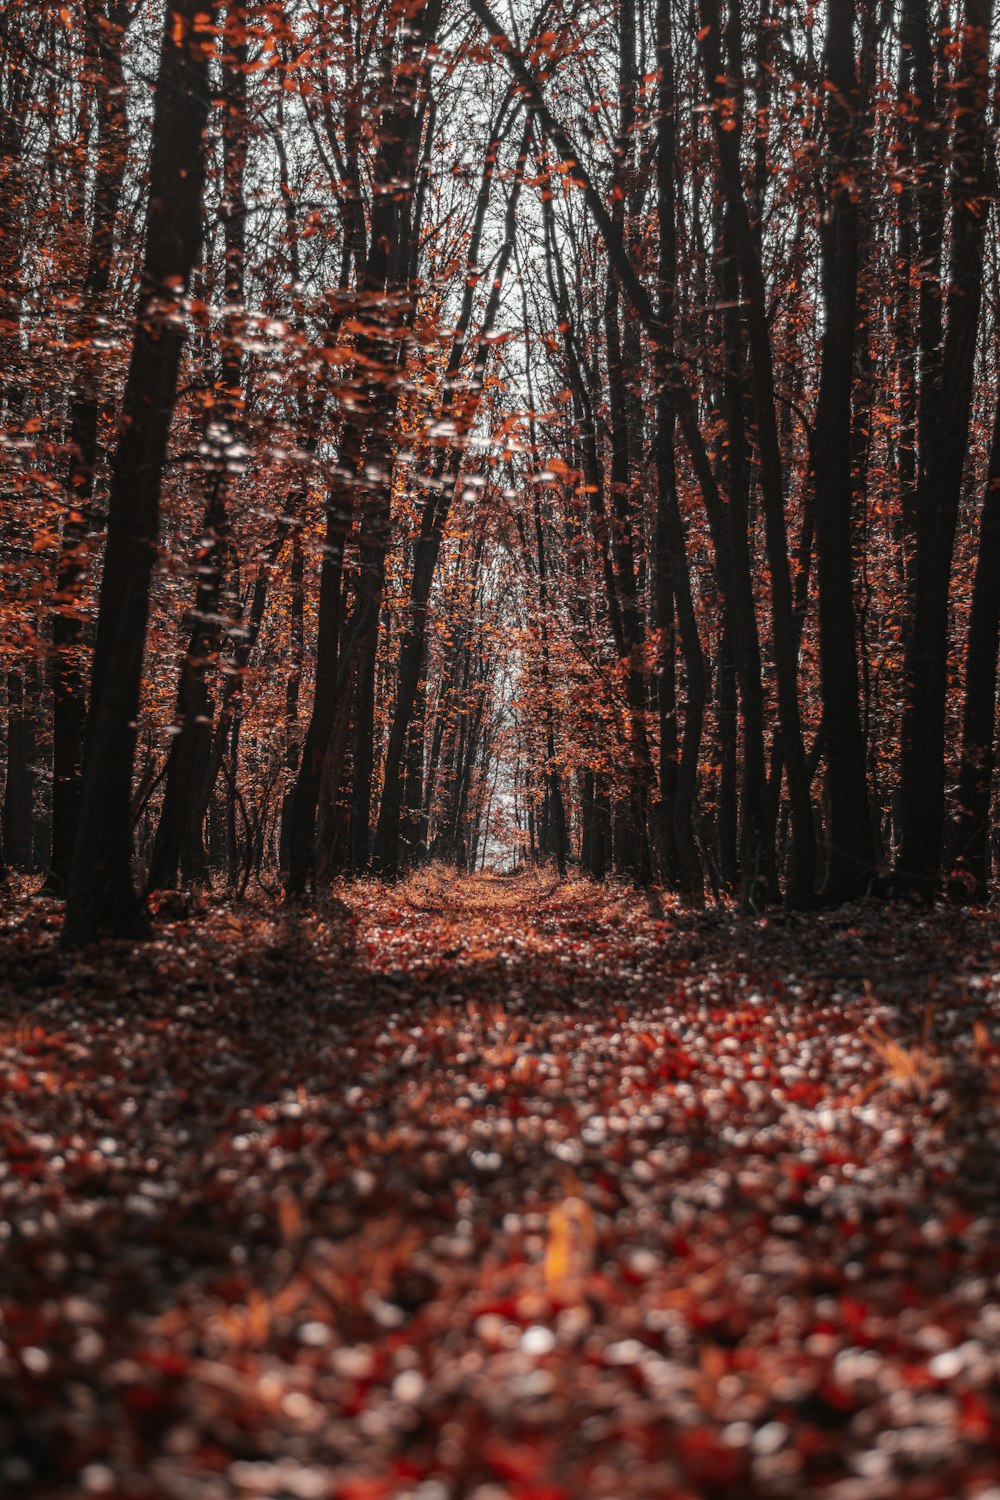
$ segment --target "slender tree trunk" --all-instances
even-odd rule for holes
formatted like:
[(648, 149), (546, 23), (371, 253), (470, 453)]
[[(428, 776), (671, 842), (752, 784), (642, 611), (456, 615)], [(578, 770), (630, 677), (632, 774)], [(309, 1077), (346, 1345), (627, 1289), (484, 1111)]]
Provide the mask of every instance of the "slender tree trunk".
[(735, 890), (739, 871), (737, 774), (738, 752), (738, 718), (735, 661), (731, 626), (724, 624), (720, 636), (716, 675), (716, 698), (720, 764), (718, 820), (718, 856), (721, 879), (728, 892)]
[[(293, 534), (293, 550), (290, 574), (289, 609), (290, 657), (285, 699), (285, 741), (284, 758), (285, 786), (293, 786), (299, 763), (301, 750), (298, 738), (298, 715), (304, 648), (304, 552), (300, 527)], [(289, 814), (291, 793), (288, 789), (281, 803), (279, 843), (279, 863), (283, 872), (288, 870)]]
[[(313, 867), (316, 815), (324, 763), (340, 704), (346, 704), (347, 679), (338, 674), (343, 602), (343, 557), (351, 520), (349, 502), (338, 492), (328, 502), (320, 578), (315, 677), (312, 711), (305, 735), (298, 772), (290, 798), (288, 817), (289, 859), (288, 894), (303, 895), (311, 877)], [(355, 440), (354, 427), (348, 428), (351, 441)]]
[(876, 873), (859, 696), (852, 535), (852, 381), (858, 301), (858, 215), (853, 174), (859, 170), (855, 125), (858, 95), (854, 48), (855, 0), (829, 0), (823, 65), (826, 90), (827, 173), (820, 222), (821, 272), (824, 306), (824, 329), (815, 440), (816, 540), (819, 589), (820, 657), (824, 717), (828, 733), (829, 843), (824, 895), (829, 900), (841, 902), (865, 891)]
[[(939, 885), (944, 836), (946, 699), (949, 643), (948, 610), (953, 552), (969, 432), (976, 341), (982, 293), (986, 179), (987, 113), (990, 71), (989, 42), (994, 0), (967, 0), (961, 9), (960, 52), (947, 104), (954, 117), (950, 187), (950, 245), (944, 341), (939, 357), (930, 342), (939, 332), (941, 287), (928, 284), (940, 267), (940, 256), (924, 264), (922, 294), (922, 385), (920, 405), (915, 610), (905, 670), (906, 694), (901, 760), (901, 838), (896, 872), (903, 886), (923, 895), (932, 894)], [(929, 81), (918, 64), (918, 104), (926, 146), (922, 165), (940, 166), (940, 117), (930, 119)], [(928, 211), (931, 252), (938, 250), (938, 214), (933, 202)], [(925, 51), (928, 44), (922, 28), (913, 31)], [(926, 29), (926, 16), (920, 16), (918, 26)]]
[[(268, 546), (258, 559), (256, 572), (248, 603), (240, 611), (239, 630), (226, 661), (226, 671), (220, 710), (205, 762), (200, 767), (195, 787), (189, 825), (192, 830), (200, 830), (210, 815), (217, 779), (223, 766), (232, 725), (241, 712), (244, 677), (256, 643), (266, 608), (270, 578), (290, 531), (295, 533), (305, 496), (300, 490), (295, 490), (289, 497)], [(234, 568), (233, 592), (238, 594), (238, 579)], [(220, 862), (213, 857), (208, 863), (216, 865)]]
[(568, 847), (566, 819), (556, 755), (555, 726), (549, 643), (548, 596), (548, 569), (540, 500), (537, 493), (534, 500), (534, 519), (537, 555), (541, 652), (546, 738), (546, 785), (550, 823), (550, 851), (555, 857), (560, 880), (566, 878)]
[(35, 798), (35, 764), (37, 725), (30, 689), (26, 681), (27, 673), (20, 670), (10, 670), (7, 675), (7, 768), (3, 815), (3, 844), (6, 863), (12, 868), (24, 872), (35, 871), (33, 814)]
[(979, 542), (967, 643), (961, 765), (958, 796), (959, 818), (950, 888), (956, 898), (983, 902), (988, 895), (990, 812), (995, 756), (998, 631), (1000, 622), (1000, 411), (998, 402), (986, 486), (981, 513)]
[(445, 719), (439, 707), (433, 726), (427, 772), (424, 787), (418, 838), (418, 846), (429, 855), (431, 851), (431, 825), (435, 794), (438, 786), (445, 732)]
[(726, 434), (728, 504), (724, 520), (717, 530), (726, 550), (717, 544), (717, 558), (727, 562), (731, 581), (727, 591), (723, 574), (723, 626), (731, 628), (737, 680), (743, 745), (740, 820), (740, 851), (743, 905), (754, 910), (779, 896), (773, 820), (768, 816), (764, 734), (764, 700), (761, 648), (755, 608), (749, 538), (747, 439), (743, 374), (745, 353), (739, 309), (738, 278), (730, 214), (724, 209), (719, 277), (724, 305), (723, 332), (725, 362), (722, 396)]
[(626, 694), (629, 718), (630, 791), (621, 816), (630, 821), (628, 833), (623, 830), (618, 849), (625, 862), (621, 871), (642, 886), (651, 880), (647, 819), (652, 764), (645, 725), (646, 681), (644, 666), (645, 629), (638, 595), (631, 495), (631, 464), (634, 436), (627, 386), (636, 373), (627, 367), (621, 331), (618, 287), (613, 277), (609, 277), (604, 313), (607, 356), (611, 438), (610, 485), (613, 514), (612, 551), (617, 589), (621, 602), (626, 655)]
[[(417, 155), (424, 124), (429, 58), (440, 20), (442, 0), (420, 0), (408, 13), (394, 16), (402, 44), (379, 129), (370, 243), (359, 280), (368, 311), (382, 326), (357, 338), (364, 372), (360, 381), (356, 408), (348, 427), (349, 450), (341, 465), (349, 477), (345, 488), (351, 505), (329, 507), (327, 525), (327, 544), (321, 577), (314, 702), (290, 810), (289, 898), (302, 897), (315, 872), (316, 812), (323, 764), (338, 717), (348, 711), (351, 691), (357, 678), (358, 655), (371, 631), (378, 631), (391, 519), (392, 425), (398, 401), (407, 334), (416, 307), (411, 275), (413, 242), (419, 233), (420, 198), (416, 193)], [(340, 572), (345, 531), (355, 510), (360, 524), (359, 573), (354, 608), (340, 630)]]
[(207, 467), (209, 493), (194, 565), (197, 584), (188, 645), (179, 673), (176, 707), (176, 733), (171, 742), (166, 786), (148, 880), (149, 891), (176, 885), (180, 868), (187, 879), (208, 880), (197, 786), (210, 755), (214, 714), (208, 674), (219, 658), (223, 639), (223, 598), (228, 540), (227, 489), (235, 466), (230, 455), (238, 437), (242, 405), (242, 316), (246, 220), (244, 182), (248, 145), (246, 12), (241, 4), (231, 3), (226, 26), (223, 213), (225, 243), (224, 296), (228, 313), (223, 339), (220, 396), (212, 410), (205, 442), (210, 454)]
[(103, 572), (91, 688), (79, 824), (71, 872), (63, 940), (72, 946), (106, 933), (128, 938), (146, 934), (148, 922), (132, 878), (130, 812), (132, 772), (151, 577), (159, 536), (159, 500), (183, 340), (182, 314), (178, 306), (195, 264), (201, 240), (201, 199), (205, 168), (203, 138), (209, 110), (208, 78), (213, 16), (202, 0), (173, 0), (166, 14), (153, 116), (150, 178), (141, 291), (123, 406), (123, 425), (112, 471), (107, 552)]
[(402, 865), (411, 869), (427, 853), (420, 841), (421, 810), (423, 805), (425, 724), (426, 716), (426, 651), (419, 670), (418, 688), (409, 728), (405, 768), (404, 803), (400, 833), (400, 849)]
[[(776, 671), (779, 717), (790, 805), (792, 837), (786, 898), (793, 906), (808, 906), (813, 899), (815, 876), (815, 835), (803, 746), (797, 680), (797, 659), (786, 527), (783, 465), (776, 414), (774, 372), (765, 283), (761, 260), (742, 187), (739, 151), (740, 130), (731, 128), (732, 89), (742, 90), (742, 77), (726, 77), (720, 45), (719, 0), (700, 0), (702, 58), (708, 89), (715, 106), (713, 114), (722, 188), (732, 219), (735, 246), (744, 293), (750, 358), (750, 374), (756, 419), (759, 474), (765, 522), (765, 543), (771, 579), (772, 646)], [(730, 58), (730, 74), (738, 61)]]
[(123, 46), (130, 13), (122, 0), (111, 0), (105, 17), (87, 9), (86, 48), (94, 64), (97, 96), (97, 134), (93, 196), (93, 222), (82, 296), (80, 368), (70, 402), (70, 454), (66, 516), (63, 525), (52, 620), (53, 756), (51, 883), (56, 892), (64, 892), (68, 882), (80, 808), (86, 705), (82, 602), (90, 542), (97, 524), (91, 511), (97, 466), (100, 401), (100, 360), (95, 341), (110, 282), (127, 147)]
[[(694, 606), (685, 533), (678, 500), (675, 437), (676, 420), (663, 347), (657, 349), (659, 389), (657, 398), (655, 448), (657, 476), (655, 618), (663, 653), (658, 686), (661, 744), (660, 798), (670, 829), (664, 839), (665, 849), (676, 849), (679, 883), (685, 894), (696, 900), (703, 899), (703, 877), (694, 831), (698, 763), (706, 695), (705, 665)], [(672, 348), (675, 333), (674, 292), (677, 271), (675, 158), (676, 147), (671, 0), (657, 0), (660, 128), (657, 151), (657, 193), (659, 244), (659, 319)], [(687, 680), (687, 699), (679, 764), (674, 760), (677, 735), (672, 618), (676, 609)]]
[(370, 854), (370, 828), (372, 785), (375, 762), (374, 734), (376, 699), (376, 662), (379, 632), (377, 622), (359, 651), (353, 702), (351, 835), (350, 867), (353, 874), (361, 876), (368, 866)]

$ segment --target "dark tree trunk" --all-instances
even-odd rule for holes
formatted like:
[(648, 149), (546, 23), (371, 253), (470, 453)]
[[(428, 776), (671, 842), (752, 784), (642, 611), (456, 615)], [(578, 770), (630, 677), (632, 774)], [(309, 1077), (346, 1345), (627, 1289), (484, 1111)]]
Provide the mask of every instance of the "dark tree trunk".
[(420, 834), (424, 779), (424, 749), (426, 706), (426, 653), (420, 668), (417, 694), (409, 729), (405, 768), (404, 801), (400, 831), (400, 847), (401, 861), (406, 868), (412, 868), (426, 853)]
[[(349, 709), (361, 650), (370, 632), (378, 632), (391, 520), (392, 425), (400, 392), (401, 363), (417, 300), (412, 283), (413, 245), (419, 233), (420, 198), (416, 192), (417, 156), (425, 115), (429, 54), (440, 22), (441, 0), (420, 0), (406, 15), (395, 14), (387, 61), (391, 56), (393, 38), (403, 42), (380, 126), (374, 170), (374, 201), (369, 245), (359, 277), (359, 288), (380, 328), (357, 338), (363, 369), (341, 468), (348, 477), (342, 494), (328, 510), (326, 547), (321, 575), (314, 702), (290, 809), (289, 898), (302, 897), (315, 874), (316, 814), (323, 765), (336, 723)], [(359, 573), (354, 608), (341, 629), (341, 566), (347, 530), (355, 512), (360, 525)]]
[(998, 402), (982, 513), (966, 654), (962, 753), (958, 795), (959, 819), (950, 886), (953, 895), (962, 900), (984, 901), (988, 895), (990, 812), (995, 756), (998, 631), (1000, 627), (1000, 406)]
[(351, 522), (347, 499), (338, 493), (328, 501), (325, 533), (320, 575), (315, 678), (312, 710), (303, 745), (296, 781), (290, 795), (288, 815), (288, 894), (303, 895), (313, 872), (316, 814), (324, 763), (340, 705), (347, 706), (348, 680), (338, 676), (343, 605), (343, 557)]
[(761, 650), (754, 601), (749, 535), (747, 440), (743, 375), (745, 354), (739, 310), (738, 279), (730, 214), (724, 210), (719, 278), (723, 303), (724, 370), (722, 396), (726, 435), (728, 505), (724, 519), (718, 528), (717, 558), (727, 561), (731, 581), (727, 591), (722, 573), (724, 628), (730, 627), (736, 672), (743, 745), (740, 822), (740, 860), (742, 867), (742, 902), (753, 910), (779, 896), (773, 820), (768, 817), (764, 735), (764, 700)]
[(159, 499), (183, 339), (183, 325), (177, 307), (195, 264), (201, 240), (201, 199), (204, 176), (203, 135), (209, 112), (208, 82), (212, 16), (201, 0), (174, 0), (166, 15), (155, 100), (142, 286), (123, 406), (123, 425), (112, 471), (107, 552), (103, 572), (91, 688), (79, 824), (72, 865), (63, 938), (66, 944), (81, 944), (106, 933), (128, 938), (146, 934), (147, 918), (132, 878), (130, 812), (132, 771), (152, 568), (159, 538)]
[(12, 868), (25, 873), (37, 869), (34, 847), (35, 762), (37, 727), (35, 712), (26, 680), (26, 674), (19, 670), (11, 670), (7, 676), (7, 769), (3, 816), (3, 844), (6, 863)]
[[(961, 11), (961, 48), (946, 105), (954, 117), (949, 193), (951, 201), (947, 296), (939, 285), (941, 228), (936, 196), (932, 197), (922, 216), (921, 359), (915, 610), (906, 659), (906, 695), (901, 756), (901, 834), (897, 871), (902, 886), (928, 896), (939, 886), (944, 837), (946, 696), (949, 645), (948, 608), (953, 553), (969, 431), (976, 339), (982, 294), (986, 180), (987, 112), (990, 73), (989, 42), (994, 0), (967, 0)], [(919, 53), (916, 67), (920, 140), (919, 168), (930, 173), (929, 195), (942, 165), (941, 126), (925, 56), (929, 49), (926, 13), (920, 13), (910, 31)], [(940, 339), (940, 301), (947, 305), (943, 346)]]
[(231, 726), (226, 766), (226, 821), (227, 877), (229, 887), (232, 891), (238, 887), (241, 867), (237, 817), (238, 807), (238, 763), (240, 728), (240, 720), (236, 717)]
[(610, 486), (613, 515), (612, 552), (617, 593), (620, 599), (626, 658), (625, 686), (629, 717), (629, 765), (630, 791), (620, 816), (631, 824), (628, 833), (623, 832), (618, 846), (621, 859), (620, 872), (640, 885), (648, 885), (652, 874), (646, 818), (653, 770), (645, 725), (646, 677), (644, 666), (645, 629), (638, 594), (630, 482), (634, 432), (628, 386), (636, 373), (627, 366), (620, 325), (620, 297), (614, 278), (609, 278), (604, 314), (607, 355), (611, 437)]
[(771, 578), (772, 645), (776, 672), (779, 719), (789, 795), (792, 836), (786, 898), (794, 906), (808, 906), (813, 900), (815, 875), (815, 836), (802, 737), (797, 680), (797, 658), (786, 526), (783, 464), (776, 413), (774, 372), (765, 283), (760, 255), (742, 187), (738, 132), (729, 116), (732, 88), (742, 88), (738, 59), (730, 59), (728, 74), (723, 67), (720, 43), (719, 0), (700, 0), (702, 58), (708, 90), (715, 104), (714, 121), (722, 189), (732, 221), (734, 243), (744, 293), (750, 362), (750, 376), (755, 412), (760, 485), (763, 502), (766, 552)]
[(289, 815), (291, 791), (299, 764), (301, 749), (298, 737), (298, 716), (304, 648), (304, 553), (301, 530), (297, 527), (293, 536), (293, 549), (290, 576), (290, 592), (289, 603), (290, 657), (285, 699), (285, 742), (284, 765), (287, 790), (281, 805), (279, 844), (279, 862), (282, 870), (287, 872), (289, 860)]
[(238, 436), (242, 402), (241, 315), (244, 293), (245, 226), (244, 179), (247, 155), (247, 49), (245, 13), (240, 5), (230, 4), (227, 34), (225, 90), (223, 216), (225, 242), (224, 297), (228, 313), (222, 352), (221, 387), (206, 437), (209, 493), (194, 568), (197, 584), (188, 645), (179, 673), (176, 707), (176, 733), (171, 742), (166, 786), (148, 880), (149, 891), (176, 885), (180, 869), (186, 878), (204, 882), (209, 878), (203, 839), (203, 811), (197, 788), (211, 755), (214, 709), (208, 676), (219, 657), (223, 640), (223, 595), (228, 541), (227, 486), (234, 466), (230, 454)]
[(820, 215), (821, 277), (824, 306), (824, 330), (815, 440), (816, 540), (819, 590), (820, 658), (824, 716), (828, 734), (829, 837), (824, 897), (839, 902), (860, 894), (872, 883), (875, 865), (860, 705), (853, 583), (852, 514), (852, 379), (858, 294), (858, 211), (852, 186), (859, 144), (855, 128), (858, 94), (854, 52), (855, 0), (829, 0), (823, 66), (826, 89), (827, 173)]
[[(684, 893), (697, 901), (703, 898), (703, 877), (694, 830), (698, 764), (706, 695), (705, 665), (694, 606), (684, 527), (678, 501), (675, 443), (675, 415), (665, 357), (672, 352), (675, 332), (674, 291), (677, 271), (675, 158), (676, 150), (673, 43), (671, 23), (671, 0), (660, 0), (657, 7), (660, 117), (657, 153), (657, 198), (659, 241), (659, 319), (668, 343), (657, 349), (659, 387), (656, 410), (655, 450), (657, 477), (655, 600), (654, 620), (660, 635), (661, 659), (658, 686), (661, 746), (660, 799), (665, 825), (663, 843), (667, 861), (675, 853), (677, 881)], [(687, 699), (680, 755), (677, 759), (677, 707), (673, 632), (675, 607), (687, 679)]]
[[(25, 387), (21, 334), (23, 290), (22, 277), (22, 257), (27, 236), (31, 204), (26, 151), (29, 129), (37, 118), (33, 107), (44, 52), (38, 32), (27, 30), (32, 20), (30, 10), (23, 8), (11, 17), (20, 41), (4, 60), (4, 107), (0, 109), (0, 400), (9, 418), (16, 417), (23, 402)], [(43, 8), (33, 7), (37, 14), (36, 24), (48, 25)]]
[(330, 880), (349, 871), (350, 865), (351, 810), (350, 799), (350, 785), (353, 778), (351, 760), (351, 737), (354, 715), (349, 693), (345, 710), (336, 720), (322, 768), (316, 823), (316, 883)]
[(546, 788), (548, 811), (548, 851), (555, 858), (560, 879), (566, 879), (568, 844), (566, 819), (556, 755), (555, 722), (550, 657), (548, 611), (548, 569), (540, 500), (536, 493), (534, 504), (534, 516), (537, 558), (540, 621), (539, 626), (542, 661), (542, 685), (545, 707), (546, 754)]
[(359, 651), (354, 693), (352, 751), (351, 846), (350, 868), (353, 874), (362, 875), (368, 867), (370, 853), (370, 827), (372, 784), (375, 762), (374, 730), (376, 699), (376, 656), (378, 648), (378, 629), (376, 624)]
[(121, 0), (111, 0), (106, 18), (87, 12), (86, 48), (96, 68), (97, 128), (92, 229), (82, 297), (80, 370), (70, 402), (70, 453), (66, 518), (63, 525), (52, 620), (53, 752), (52, 826), (50, 880), (55, 891), (66, 891), (79, 816), (86, 706), (82, 595), (87, 569), (89, 542), (97, 525), (91, 510), (97, 465), (100, 400), (100, 357), (94, 343), (110, 283), (116, 230), (127, 153), (127, 126), (122, 55), (129, 10)]
[(719, 871), (726, 890), (732, 892), (736, 887), (739, 872), (737, 774), (738, 752), (738, 717), (735, 662), (731, 626), (724, 624), (721, 634), (718, 652), (716, 694), (720, 763), (717, 830)]
[(199, 579), (188, 646), (180, 671), (176, 710), (175, 734), (170, 745), (166, 786), (147, 881), (147, 892), (175, 886), (182, 868), (185, 878), (201, 882), (208, 879), (197, 790), (199, 778), (210, 756), (213, 735), (212, 708), (206, 673), (217, 656), (220, 643), (218, 621), (227, 526), (221, 476), (215, 480), (214, 493), (205, 513), (202, 544), (195, 561)]

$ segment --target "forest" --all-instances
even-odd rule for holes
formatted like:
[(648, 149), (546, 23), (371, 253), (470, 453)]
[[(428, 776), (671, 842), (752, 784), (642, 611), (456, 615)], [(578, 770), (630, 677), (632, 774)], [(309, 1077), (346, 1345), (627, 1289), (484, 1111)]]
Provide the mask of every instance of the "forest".
[(760, 910), (897, 894), (984, 899), (989, 889), (998, 619), (996, 105), (991, 4), (868, 3), (562, 6), (496, 15), (485, 5), (243, 5), (13, 4), (2, 24), (2, 634), (6, 704), (5, 867), (42, 874), (66, 904), (66, 942), (140, 933), (151, 894), (217, 879), (305, 899), (348, 875), (392, 879), (432, 858), (474, 868), (542, 861)]
[(1000, 1493), (1000, 945), (995, 747), (1000, 595), (1000, 9), (992, 0), (0, 0), (0, 1492), (45, 1500), (813, 1500), (996, 1500)]

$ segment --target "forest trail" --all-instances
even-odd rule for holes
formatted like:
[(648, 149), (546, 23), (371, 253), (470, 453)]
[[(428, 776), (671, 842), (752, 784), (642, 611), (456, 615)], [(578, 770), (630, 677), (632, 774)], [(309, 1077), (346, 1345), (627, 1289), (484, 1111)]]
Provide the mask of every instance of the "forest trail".
[(655, 909), (635, 892), (537, 876), (455, 878), (433, 870), (398, 887), (354, 885), (327, 912), (219, 904), (159, 927), (155, 943), (58, 953), (54, 906), (11, 904), (0, 916), (0, 1205), (0, 1485), (7, 1494), (68, 1500), (83, 1493), (150, 1500), (548, 1500), (683, 1497), (973, 1497), (1000, 1481), (1000, 1051), (1000, 926), (996, 916), (857, 905), (836, 914), (749, 921), (724, 910)]

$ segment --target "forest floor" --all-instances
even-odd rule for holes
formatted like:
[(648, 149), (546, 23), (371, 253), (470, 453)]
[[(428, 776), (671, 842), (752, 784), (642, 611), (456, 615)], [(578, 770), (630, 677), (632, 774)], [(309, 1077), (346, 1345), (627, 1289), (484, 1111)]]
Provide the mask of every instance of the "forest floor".
[(154, 943), (61, 956), (53, 905), (8, 898), (0, 922), (0, 1494), (126, 1500), (751, 1500), (755, 1498), (1000, 1497), (1000, 914), (859, 905), (828, 915), (750, 920), (720, 909), (696, 913), (622, 890), (534, 877), (453, 879), (434, 870), (400, 888), (360, 885), (323, 913), (219, 904), (181, 918), (160, 914)]

